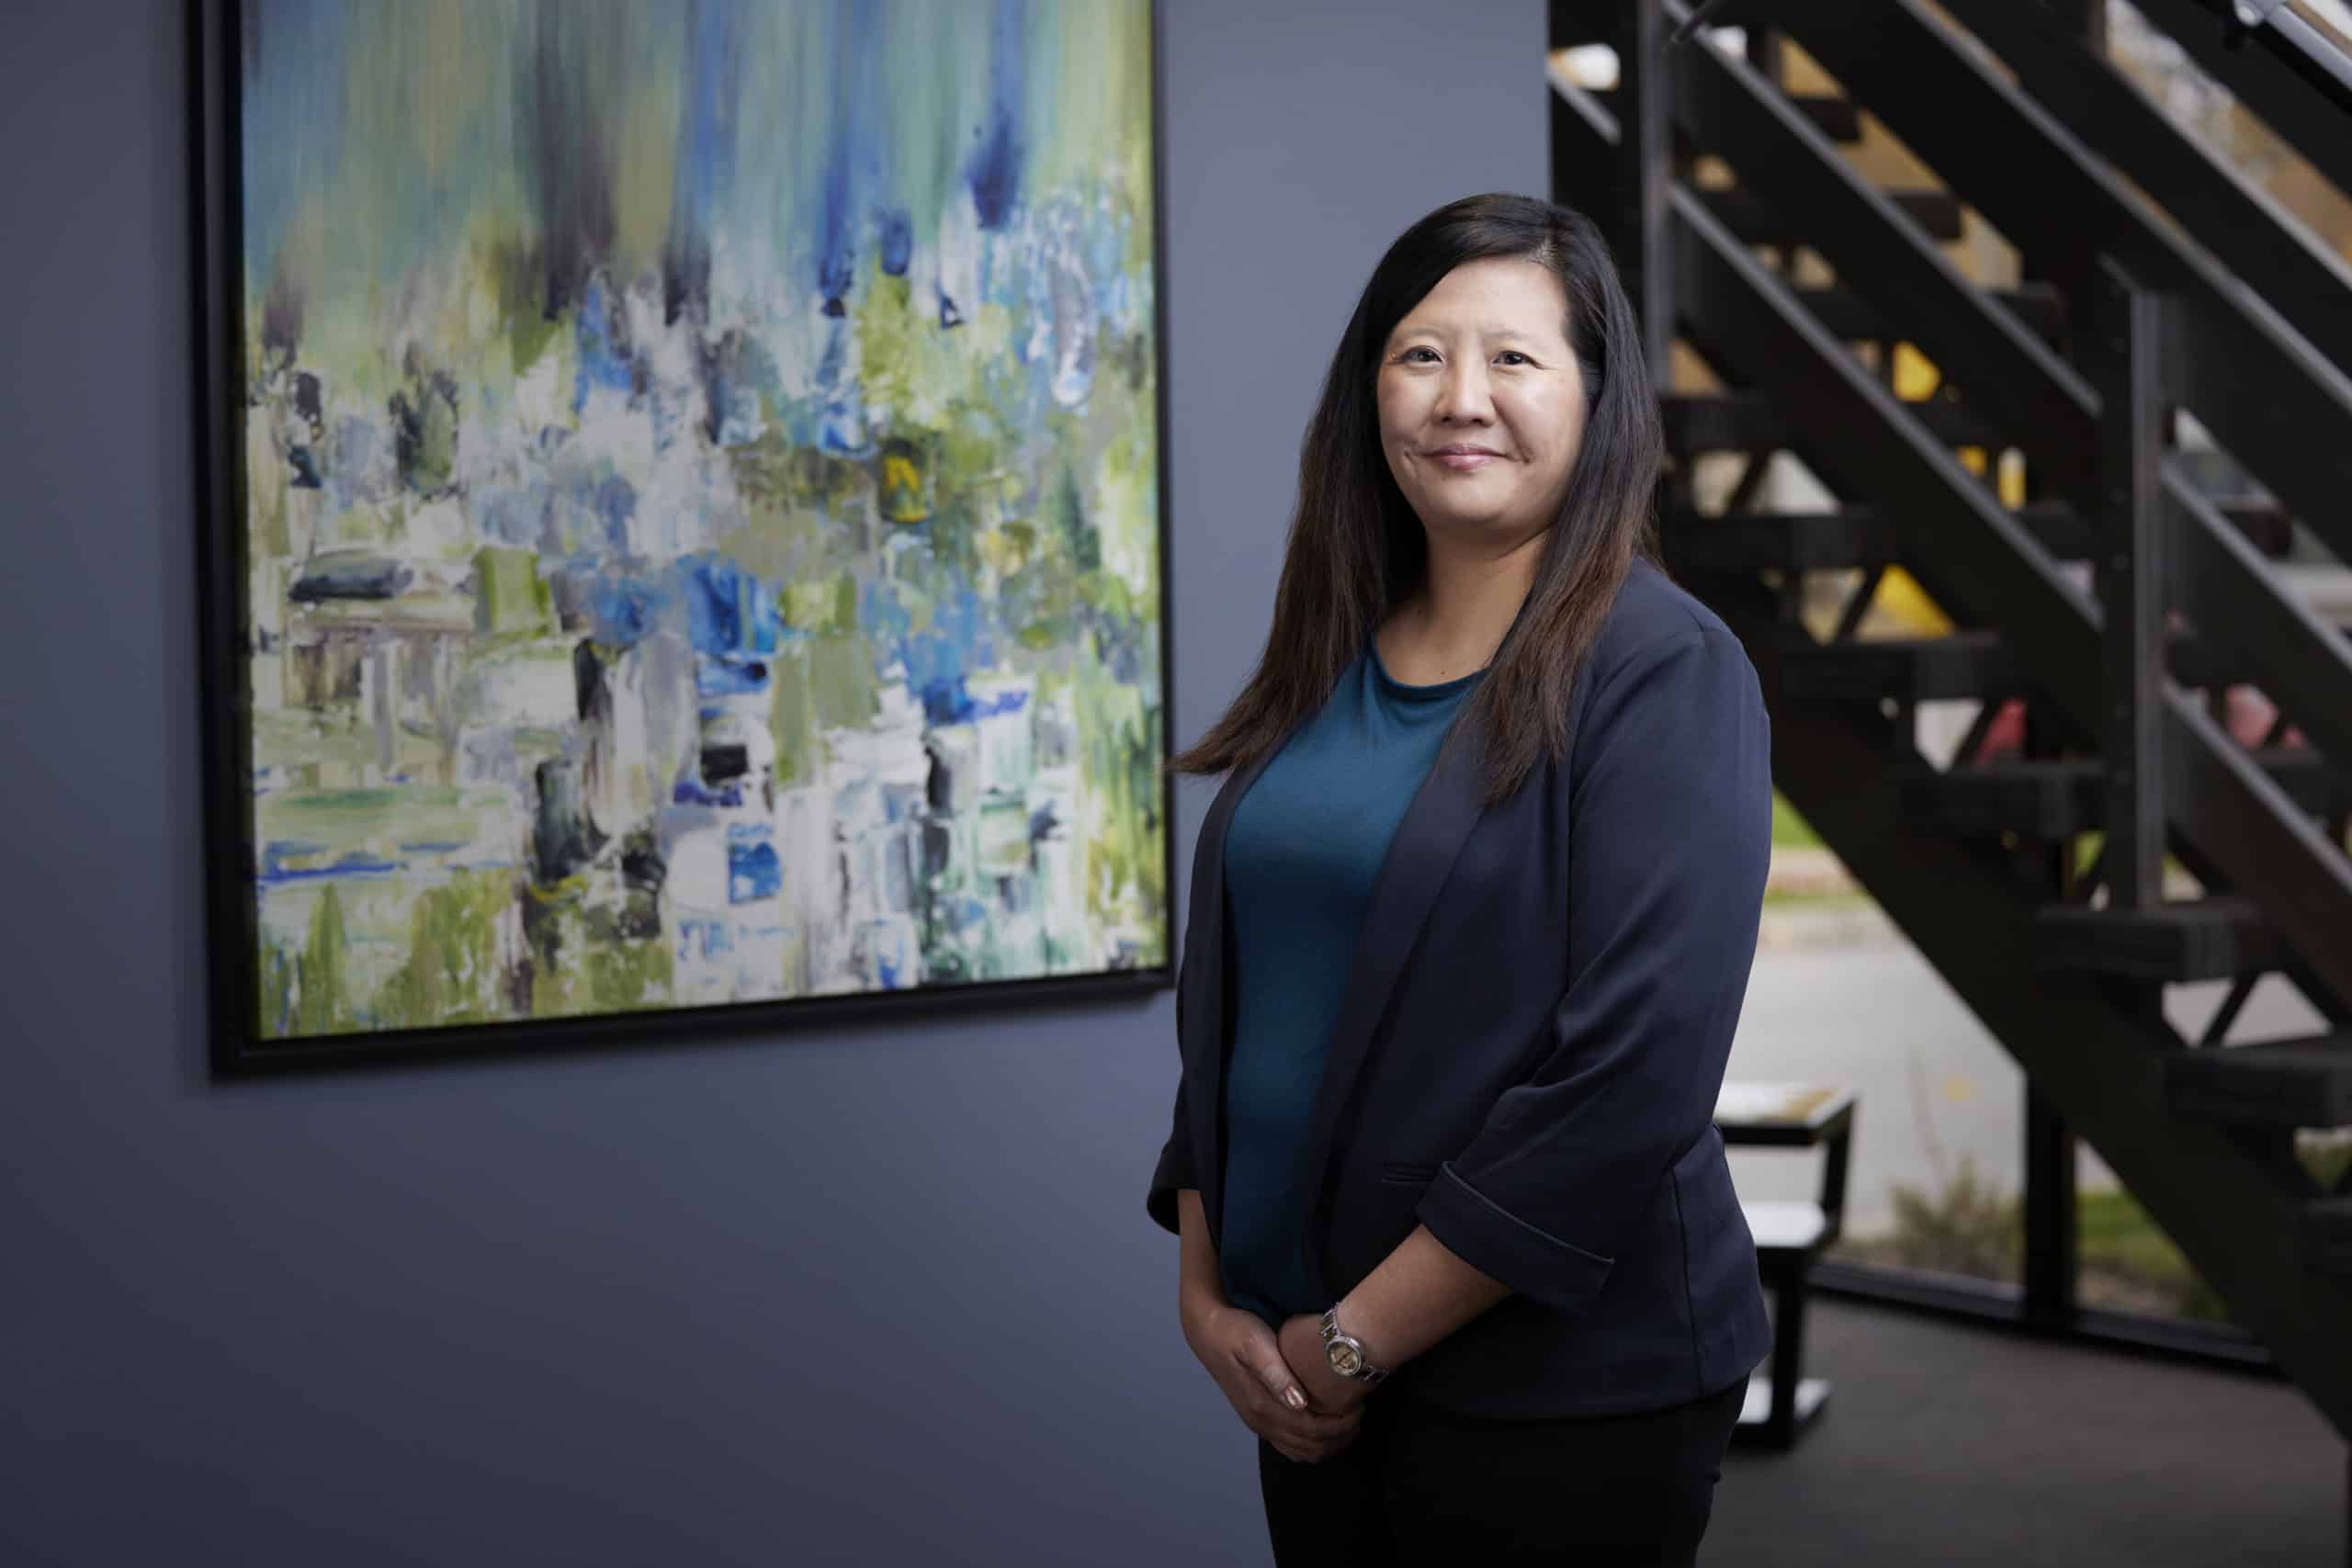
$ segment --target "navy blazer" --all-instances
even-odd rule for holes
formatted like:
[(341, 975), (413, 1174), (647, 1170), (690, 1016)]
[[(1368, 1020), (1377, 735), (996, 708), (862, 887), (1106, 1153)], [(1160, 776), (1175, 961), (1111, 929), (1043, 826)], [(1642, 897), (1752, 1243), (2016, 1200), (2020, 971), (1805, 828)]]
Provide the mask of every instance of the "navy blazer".
[[(1567, 755), (1540, 761), (1510, 798), (1485, 807), (1477, 745), (1448, 745), (1408, 807), (1378, 874), (1328, 1049), (1307, 1151), (1306, 1263), (1325, 1301), (1338, 1301), (1419, 1225), (1514, 1293), (1393, 1372), (1386, 1384), (1464, 1415), (1571, 1416), (1653, 1409), (1700, 1398), (1744, 1378), (1770, 1350), (1757, 1256), (1712, 1119), (1754, 955), (1770, 847), (1770, 726), (1756, 674), (1738, 638), (1704, 605), (1638, 557), (1573, 686)], [(1272, 753), (1230, 775), (1210, 807), (1196, 844), (1176, 1008), (1182, 1069), (1170, 1133), (1150, 1180), (1148, 1213), (1177, 1233), (1179, 1189), (1200, 1190), (1213, 1244), (1221, 1234), (1222, 1077), (1233, 1032), (1232, 954), (1222, 871), (1227, 821)]]

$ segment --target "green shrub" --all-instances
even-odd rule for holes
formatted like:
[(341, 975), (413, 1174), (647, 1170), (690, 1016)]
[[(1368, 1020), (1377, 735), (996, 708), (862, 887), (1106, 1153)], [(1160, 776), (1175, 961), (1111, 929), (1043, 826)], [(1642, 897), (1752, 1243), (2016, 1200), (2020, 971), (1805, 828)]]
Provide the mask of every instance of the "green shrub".
[[(2009, 1281), (2020, 1279), (2024, 1233), (2022, 1200), (1983, 1179), (1970, 1155), (1962, 1154), (1953, 1175), (1934, 1193), (1900, 1182), (1891, 1191), (1895, 1222), (1884, 1235), (1842, 1241), (1836, 1253), (1846, 1259)], [(2077, 1194), (2078, 1296), (2084, 1304), (2213, 1322), (2230, 1322), (2226, 1306), (2142, 1206), (2127, 1191), (2110, 1190)]]

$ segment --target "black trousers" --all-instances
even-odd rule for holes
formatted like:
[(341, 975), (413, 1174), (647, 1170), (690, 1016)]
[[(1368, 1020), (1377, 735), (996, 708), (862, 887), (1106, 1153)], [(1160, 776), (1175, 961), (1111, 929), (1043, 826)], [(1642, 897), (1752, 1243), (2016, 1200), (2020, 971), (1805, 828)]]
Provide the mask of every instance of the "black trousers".
[(1379, 1568), (1427, 1564), (1575, 1564), (1581, 1568), (1689, 1568), (1707, 1527), (1715, 1483), (1745, 1396), (1746, 1379), (1718, 1393), (1685, 1405), (1632, 1414), (1527, 1420), (1452, 1416), (1396, 1391), (1374, 1390), (1355, 1438), (1341, 1451), (1315, 1463), (1293, 1461), (1258, 1438), (1261, 1482), (1277, 1568)]

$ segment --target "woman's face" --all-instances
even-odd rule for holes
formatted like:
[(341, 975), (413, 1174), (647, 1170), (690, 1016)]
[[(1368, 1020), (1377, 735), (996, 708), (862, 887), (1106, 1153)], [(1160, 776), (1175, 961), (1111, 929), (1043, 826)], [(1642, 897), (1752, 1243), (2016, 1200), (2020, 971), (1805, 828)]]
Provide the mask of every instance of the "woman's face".
[(1566, 336), (1567, 300), (1557, 276), (1540, 263), (1488, 257), (1455, 267), (1397, 323), (1385, 345), (1376, 385), (1382, 443), (1393, 476), (1428, 531), (1500, 549), (1513, 547), (1550, 526), (1565, 496), (1584, 426), (1585, 389)]

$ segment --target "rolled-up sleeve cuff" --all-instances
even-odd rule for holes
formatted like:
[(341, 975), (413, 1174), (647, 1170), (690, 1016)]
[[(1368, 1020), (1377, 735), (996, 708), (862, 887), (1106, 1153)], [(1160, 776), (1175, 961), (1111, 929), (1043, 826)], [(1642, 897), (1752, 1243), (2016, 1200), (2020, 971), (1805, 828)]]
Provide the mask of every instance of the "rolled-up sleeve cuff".
[(1473, 1267), (1544, 1305), (1573, 1315), (1583, 1314), (1598, 1294), (1613, 1265), (1613, 1258), (1591, 1253), (1515, 1217), (1465, 1183), (1447, 1162), (1426, 1189), (1415, 1213), (1436, 1239)]
[(1199, 1185), (1192, 1171), (1189, 1153), (1179, 1149), (1175, 1141), (1171, 1140), (1162, 1152), (1152, 1177), (1147, 1198), (1147, 1211), (1150, 1218), (1169, 1232), (1182, 1235), (1177, 1194), (1181, 1189)]

